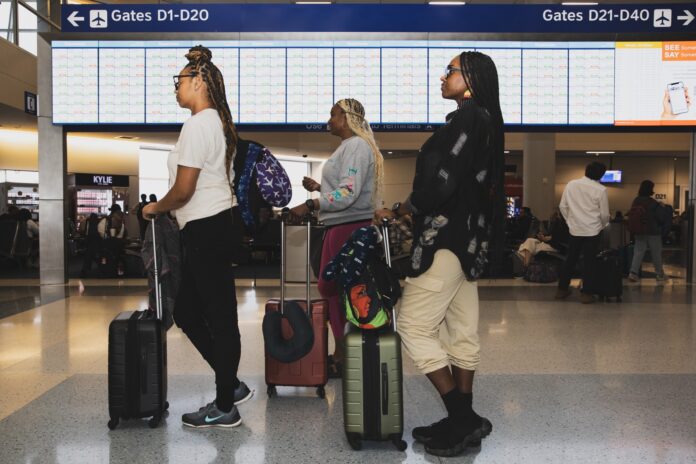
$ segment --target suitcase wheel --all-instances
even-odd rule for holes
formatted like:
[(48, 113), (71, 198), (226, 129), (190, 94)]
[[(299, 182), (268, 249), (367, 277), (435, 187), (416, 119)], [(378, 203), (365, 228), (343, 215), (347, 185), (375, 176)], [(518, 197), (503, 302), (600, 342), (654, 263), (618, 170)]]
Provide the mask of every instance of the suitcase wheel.
[(164, 410), (166, 411), (169, 409), (169, 405), (170, 406), (168, 401), (166, 401), (164, 406)]
[(316, 390), (317, 396), (322, 399), (324, 399), (326, 395), (324, 386), (318, 386)]
[(110, 430), (113, 430), (118, 426), (119, 422), (119, 418), (111, 418), (108, 423), (107, 425)]
[(396, 436), (392, 437), (392, 442), (396, 449), (400, 451), (404, 451), (407, 449), (407, 445), (406, 441), (403, 440), (401, 435)]
[(273, 385), (269, 384), (267, 387), (267, 396), (270, 398), (274, 396), (277, 396), (277, 391), (275, 385)]
[(148, 425), (149, 427), (154, 429), (155, 428), (160, 424), (162, 417), (161, 415), (155, 415), (148, 421)]
[(352, 449), (358, 451), (362, 449), (362, 441), (360, 435), (356, 433), (348, 433), (346, 434), (349, 445)]

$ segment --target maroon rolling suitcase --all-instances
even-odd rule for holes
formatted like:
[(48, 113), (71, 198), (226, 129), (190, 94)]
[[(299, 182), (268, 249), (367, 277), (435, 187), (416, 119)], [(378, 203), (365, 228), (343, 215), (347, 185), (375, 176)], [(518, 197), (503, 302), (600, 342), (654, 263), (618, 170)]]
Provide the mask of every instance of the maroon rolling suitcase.
[[(310, 247), (311, 221), (307, 219), (307, 262), (306, 285), (306, 299), (296, 301), (308, 314), (314, 334), (314, 342), (309, 353), (296, 361), (287, 363), (279, 361), (269, 355), (268, 351), (265, 352), (265, 379), (267, 386), (267, 391), (269, 398), (277, 394), (276, 386), (297, 386), (316, 387), (317, 395), (321, 398), (325, 398), (325, 386), (328, 380), (327, 364), (328, 348), (328, 332), (327, 327), (328, 301), (324, 299), (311, 300), (310, 293)], [(270, 299), (265, 306), (266, 315), (270, 312), (279, 311), (284, 307), (285, 297), (286, 252), (287, 246), (286, 241), (287, 213), (284, 211), (281, 229), (281, 292), (280, 299)], [(292, 329), (284, 318), (281, 324), (282, 334), (285, 339), (292, 337)]]

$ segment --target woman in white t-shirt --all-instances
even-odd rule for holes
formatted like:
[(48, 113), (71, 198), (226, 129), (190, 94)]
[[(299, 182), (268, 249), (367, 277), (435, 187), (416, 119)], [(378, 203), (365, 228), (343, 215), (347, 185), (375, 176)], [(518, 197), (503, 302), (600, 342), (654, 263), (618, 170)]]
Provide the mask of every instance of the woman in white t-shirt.
[(158, 214), (173, 212), (180, 227), (183, 252), (182, 266), (183, 276), (174, 311), (174, 319), (216, 373), (216, 399), (194, 412), (183, 415), (182, 420), (185, 425), (193, 427), (234, 427), (241, 424), (241, 418), (235, 405), (248, 400), (254, 394), (237, 377), (241, 348), (234, 278), (232, 267), (232, 252), (241, 240), (241, 229), (233, 219), (232, 209), (237, 203), (230, 185), (230, 170), (235, 154), (238, 137), (226, 99), (223, 77), (220, 71), (211, 61), (212, 53), (205, 47), (197, 46), (190, 49), (186, 56), (188, 63), (174, 79), (177, 103), (191, 111), (191, 117), (184, 123), (177, 143), (169, 155), (170, 191), (158, 202), (150, 203), (143, 208), (144, 217), (151, 218)]

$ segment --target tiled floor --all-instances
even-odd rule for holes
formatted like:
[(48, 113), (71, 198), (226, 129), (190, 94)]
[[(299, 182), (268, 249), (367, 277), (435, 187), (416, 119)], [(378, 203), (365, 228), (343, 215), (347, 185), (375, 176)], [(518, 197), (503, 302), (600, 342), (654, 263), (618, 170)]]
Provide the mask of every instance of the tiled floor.
[[(315, 397), (313, 389), (280, 388), (280, 397), (267, 400), (263, 375), (263, 347), (260, 328), (264, 301), (278, 292), (273, 285), (252, 288), (243, 280), (238, 291), (243, 350), (239, 376), (257, 391), (253, 400), (239, 407), (245, 424), (234, 430), (192, 430), (182, 427), (179, 416), (207, 402), (215, 395), (212, 373), (180, 331), (174, 327), (168, 334), (170, 417), (155, 431), (141, 421), (126, 422), (114, 431), (107, 430), (107, 331), (110, 320), (120, 311), (144, 306), (145, 282), (72, 282), (68, 287), (40, 288), (32, 281), (0, 286), (0, 311), (20, 299), (24, 309), (0, 319), (0, 463), (228, 463), (439, 462), (516, 463), (696, 463), (696, 323), (692, 288), (677, 279), (662, 287), (649, 280), (625, 288), (624, 303), (582, 305), (572, 298), (560, 303), (552, 299), (556, 287), (509, 280), (480, 282), (482, 363), (475, 385), (475, 408), (493, 421), (494, 430), (481, 447), (449, 460), (428, 456), (410, 437), (410, 428), (442, 418), (445, 409), (425, 378), (405, 359), (404, 394), (408, 449), (401, 454), (388, 444), (367, 444), (362, 452), (351, 451), (343, 435), (340, 381), (330, 380), (325, 401)], [(299, 296), (300, 286), (291, 290)]]

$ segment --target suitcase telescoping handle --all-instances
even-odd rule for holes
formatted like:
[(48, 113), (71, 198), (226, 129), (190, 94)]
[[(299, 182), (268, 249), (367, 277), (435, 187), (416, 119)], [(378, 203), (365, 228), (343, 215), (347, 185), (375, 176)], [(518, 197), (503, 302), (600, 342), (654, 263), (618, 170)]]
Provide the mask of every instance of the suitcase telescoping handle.
[(161, 289), (159, 277), (158, 260), (158, 252), (156, 238), (156, 218), (151, 219), (151, 224), (153, 247), (154, 275), (155, 288), (156, 308), (156, 315), (157, 319), (162, 320), (163, 317), (162, 312)]
[[(383, 217), (382, 222), (382, 239), (384, 250), (385, 261), (388, 267), (392, 267), (390, 250), (389, 233), (389, 228), (390, 224), (389, 219)], [(393, 309), (392, 322), (393, 320), (393, 329), (396, 333), (397, 329), (396, 306)]]
[[(287, 268), (287, 260), (286, 256), (287, 248), (287, 233), (286, 228), (289, 217), (289, 208), (283, 208), (281, 215), (281, 290), (280, 307), (281, 315), (284, 311), (285, 293), (286, 281), (285, 277)], [(310, 239), (311, 241), (311, 226), (312, 224), (311, 215), (305, 218), (307, 229), (306, 271), (306, 313), (311, 316), (311, 304), (310, 287), (311, 283), (310, 276), (311, 248)]]

